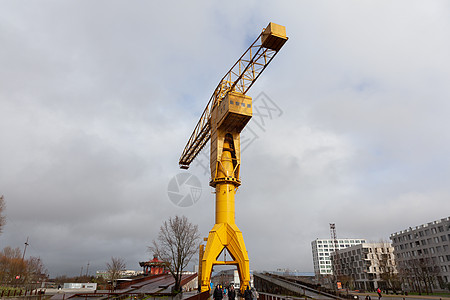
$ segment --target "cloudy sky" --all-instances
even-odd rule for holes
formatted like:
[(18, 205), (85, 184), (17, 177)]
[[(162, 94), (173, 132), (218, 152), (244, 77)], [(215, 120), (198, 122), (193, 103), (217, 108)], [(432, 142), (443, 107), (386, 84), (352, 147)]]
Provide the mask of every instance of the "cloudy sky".
[(40, 256), (52, 276), (85, 274), (88, 262), (90, 275), (104, 267), (111, 257), (123, 257), (129, 269), (140, 270), (138, 262), (152, 257), (146, 248), (156, 236), (162, 222), (176, 215), (186, 215), (206, 237), (214, 222), (214, 194), (208, 185), (209, 176), (203, 167), (207, 154), (202, 153), (187, 172), (198, 178), (202, 186), (202, 194), (196, 203), (187, 207), (176, 206), (168, 197), (168, 184), (179, 172), (178, 159), (214, 89), (222, 77), (270, 21), (286, 26), (289, 41), (248, 93), (259, 110), (243, 134), (248, 142), (242, 156), (241, 174), (243, 183), (236, 196), (236, 223), (242, 230), (253, 270), (294, 269), (305, 272), (312, 271), (311, 240), (330, 237), (329, 223), (336, 223), (338, 238), (364, 238), (371, 241), (387, 240), (391, 233), (449, 216), (450, 208), (450, 17), (449, 1), (184, 1), (9, 1), (0, 2), (0, 194), (5, 195), (7, 223), (0, 237), (0, 246), (22, 247), (29, 236), (28, 256)]

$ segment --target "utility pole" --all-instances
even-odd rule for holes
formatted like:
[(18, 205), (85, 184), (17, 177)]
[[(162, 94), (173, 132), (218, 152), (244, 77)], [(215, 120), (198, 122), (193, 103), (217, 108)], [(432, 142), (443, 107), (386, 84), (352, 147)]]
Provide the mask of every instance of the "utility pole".
[(86, 272), (86, 278), (88, 276), (88, 272), (90, 263), (88, 260)]
[(22, 260), (23, 262), (25, 255), (27, 247), (29, 244), (28, 243), (29, 237), (27, 237), (27, 241), (26, 239), (23, 255)]

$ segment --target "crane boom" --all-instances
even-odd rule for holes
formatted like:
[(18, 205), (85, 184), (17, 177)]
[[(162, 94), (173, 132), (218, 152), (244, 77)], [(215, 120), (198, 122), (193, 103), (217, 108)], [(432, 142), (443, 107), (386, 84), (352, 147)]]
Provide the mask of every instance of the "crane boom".
[(269, 24), (245, 52), (220, 81), (209, 101), (184, 149), (179, 161), (180, 168), (184, 169), (188, 169), (190, 164), (200, 152), (209, 140), (211, 135), (211, 114), (213, 107), (219, 104), (228, 92), (235, 91), (245, 95), (246, 93), (275, 56), (287, 40), (284, 27), (270, 22)]

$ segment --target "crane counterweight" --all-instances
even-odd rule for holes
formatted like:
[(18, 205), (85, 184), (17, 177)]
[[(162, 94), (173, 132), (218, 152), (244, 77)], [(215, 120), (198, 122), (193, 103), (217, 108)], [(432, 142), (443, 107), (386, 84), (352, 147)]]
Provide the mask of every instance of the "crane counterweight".
[(264, 30), (262, 36), (261, 40), (263, 47), (264, 47), (277, 51), (279, 51), (284, 44), (287, 40), (286, 34), (286, 30), (284, 26), (276, 24), (271, 22)]

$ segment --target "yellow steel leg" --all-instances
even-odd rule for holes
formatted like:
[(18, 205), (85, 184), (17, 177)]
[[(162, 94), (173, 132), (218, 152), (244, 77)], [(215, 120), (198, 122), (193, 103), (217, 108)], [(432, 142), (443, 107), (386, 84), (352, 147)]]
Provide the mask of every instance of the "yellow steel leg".
[[(205, 252), (201, 263), (202, 265), (202, 277), (201, 281), (202, 291), (209, 290), (210, 277), (213, 265), (236, 265), (240, 276), (241, 286), (242, 292), (248, 285), (250, 280), (249, 265), (249, 260), (242, 234), (238, 227), (234, 224), (233, 225), (224, 223), (222, 224), (216, 224), (210, 232), (208, 238)], [(226, 248), (232, 257), (230, 261), (225, 262), (216, 260), (225, 248)]]
[[(225, 142), (218, 175), (215, 182), (216, 194), (216, 224), (210, 232), (208, 238), (205, 251), (201, 263), (201, 290), (206, 291), (210, 289), (209, 283), (213, 265), (236, 265), (240, 276), (241, 291), (243, 292), (249, 284), (250, 279), (248, 255), (243, 238), (242, 233), (235, 223), (235, 179), (233, 175), (233, 167), (231, 151), (229, 144)], [(218, 261), (217, 259), (224, 249), (228, 251), (232, 257), (230, 261)]]

